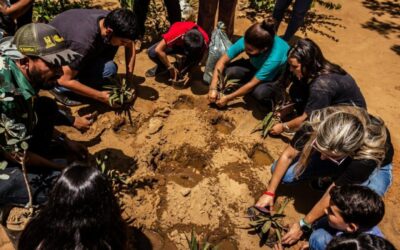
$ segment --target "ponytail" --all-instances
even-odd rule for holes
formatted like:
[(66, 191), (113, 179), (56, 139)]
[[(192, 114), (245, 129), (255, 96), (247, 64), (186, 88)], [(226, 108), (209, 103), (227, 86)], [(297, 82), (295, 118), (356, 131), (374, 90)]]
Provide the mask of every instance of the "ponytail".
[(264, 20), (260, 23), (256, 23), (247, 29), (244, 36), (245, 42), (256, 48), (261, 50), (264, 49), (270, 50), (268, 49), (272, 48), (275, 34), (274, 24), (273, 19), (269, 18)]

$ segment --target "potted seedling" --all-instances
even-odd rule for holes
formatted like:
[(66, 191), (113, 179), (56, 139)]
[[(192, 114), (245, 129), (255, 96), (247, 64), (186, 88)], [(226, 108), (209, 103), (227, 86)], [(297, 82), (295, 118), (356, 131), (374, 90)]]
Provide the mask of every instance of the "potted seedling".
[(110, 90), (110, 94), (109, 101), (110, 106), (116, 108), (116, 113), (119, 114), (124, 113), (129, 119), (131, 125), (133, 125), (132, 118), (130, 112), (132, 108), (134, 100), (136, 99), (136, 92), (135, 88), (129, 87), (124, 77), (121, 81), (117, 78), (111, 78), (112, 85), (103, 86), (104, 88)]
[(280, 207), (277, 212), (273, 213), (258, 209), (254, 207), (250, 207), (247, 212), (250, 219), (249, 227), (245, 228), (250, 230), (250, 231), (259, 235), (261, 239), (260, 246), (265, 244), (269, 246), (272, 246), (277, 243), (280, 243), (283, 233), (288, 230), (288, 226), (284, 224), (283, 220), (285, 217), (284, 210), (290, 200), (286, 198), (282, 203)]

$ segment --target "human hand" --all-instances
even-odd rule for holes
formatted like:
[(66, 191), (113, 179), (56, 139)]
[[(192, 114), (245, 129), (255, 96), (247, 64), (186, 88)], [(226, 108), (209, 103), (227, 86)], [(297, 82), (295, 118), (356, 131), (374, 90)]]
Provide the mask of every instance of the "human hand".
[(275, 124), (270, 130), (269, 133), (273, 135), (277, 135), (281, 134), (284, 130), (283, 124), (281, 123), (277, 123), (279, 124)]
[(100, 95), (99, 99), (101, 102), (109, 104), (110, 91), (100, 91)]
[(269, 195), (263, 194), (256, 203), (255, 206), (264, 210), (267, 206), (270, 211), (273, 209), (274, 201), (274, 197), (273, 197)]
[(169, 68), (170, 77), (170, 81), (177, 81), (178, 76), (179, 74), (179, 72), (172, 64)]
[(284, 249), (281, 243), (278, 243), (274, 245), (273, 248), (275, 250), (283, 250)]
[(216, 104), (220, 107), (222, 107), (226, 106), (229, 101), (229, 98), (227, 96), (223, 95), (219, 96), (221, 97), (216, 101)]
[(300, 250), (308, 250), (309, 248), (309, 244), (310, 243), (306, 242), (300, 247)]
[(291, 226), (289, 230), (282, 238), (282, 244), (289, 245), (291, 245), (297, 242), (302, 237), (303, 233), (303, 232), (300, 227), (300, 224), (297, 222)]
[(79, 130), (86, 130), (90, 128), (90, 127), (97, 118), (97, 112), (93, 112), (93, 113), (82, 116), (76, 116), (74, 122), (73, 127), (74, 127)]
[(211, 89), (211, 87), (208, 93), (208, 99), (210, 103), (214, 103), (216, 102), (218, 97), (218, 93), (217, 89)]

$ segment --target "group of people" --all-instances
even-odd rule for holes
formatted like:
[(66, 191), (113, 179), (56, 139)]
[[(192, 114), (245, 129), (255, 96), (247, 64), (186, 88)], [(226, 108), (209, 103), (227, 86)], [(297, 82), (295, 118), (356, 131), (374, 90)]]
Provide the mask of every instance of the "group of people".
[[(23, 141), (29, 144), (25, 158), (35, 204), (47, 203), (37, 216), (28, 224), (20, 239), (19, 249), (50, 249), (63, 248), (126, 249), (126, 229), (117, 203), (109, 184), (97, 169), (80, 164), (67, 167), (67, 161), (53, 159), (60, 158), (57, 154), (68, 151), (74, 159), (86, 161), (87, 149), (56, 130), (54, 126), (61, 124), (87, 130), (95, 120), (94, 114), (74, 117), (61, 110), (53, 99), (37, 95), (40, 89), (50, 90), (57, 101), (67, 106), (78, 105), (82, 102), (70, 97), (77, 94), (109, 105), (109, 92), (101, 89), (117, 74), (117, 65), (113, 60), (119, 47), (125, 47), (126, 79), (132, 80), (136, 58), (135, 41), (143, 36), (147, 6), (134, 5), (144, 11), (121, 9), (110, 11), (90, 9), (73, 9), (59, 14), (49, 24), (31, 23), (18, 28), (14, 36), (4, 38), (0, 43), (0, 109), (1, 113), (0, 160), (5, 167), (0, 168), (0, 175), (9, 177), (0, 181), (0, 206), (28, 203), (28, 197), (19, 160), (22, 151), (15, 151), (16, 145)], [(290, 245), (309, 234), (309, 249), (345, 249), (350, 246), (359, 247), (353, 249), (394, 249), (377, 227), (384, 214), (383, 196), (391, 185), (393, 149), (388, 129), (380, 118), (368, 113), (365, 99), (355, 81), (342, 67), (327, 60), (318, 45), (310, 39), (300, 39), (291, 47), (287, 42), (297, 29), (312, 1), (296, 1), (295, 7), (302, 10), (300, 15), (293, 14), (293, 20), (282, 39), (276, 34), (284, 9), (292, 2), (278, 0), (273, 18), (250, 26), (216, 63), (212, 80), (209, 86), (208, 101), (222, 108), (238, 97), (248, 95), (254, 98), (262, 109), (272, 111), (281, 98), (281, 93), (287, 91), (295, 111), (295, 117), (273, 126), (268, 133), (276, 135), (286, 132), (294, 132), (293, 139), (271, 168), (272, 176), (265, 191), (255, 204), (260, 210), (273, 209), (275, 194), (279, 185), (308, 180), (314, 188), (324, 190), (324, 195), (304, 218), (293, 224), (281, 240), (283, 244)], [(160, 41), (148, 48), (148, 56), (156, 65), (146, 71), (146, 78), (167, 74), (174, 80), (198, 65), (208, 50), (211, 29), (190, 21), (182, 21), (174, 16), (177, 6), (168, 4), (171, 25)], [(226, 92), (219, 87), (218, 76), (221, 71), (228, 79), (239, 79), (239, 86)], [(168, 59), (168, 54), (183, 54), (183, 67), (178, 67)], [(235, 1), (212, 1), (220, 6), (231, 5), (234, 14)], [(228, 27), (228, 33), (233, 32), (233, 18)], [(210, 2), (200, 1), (200, 10)], [(199, 22), (204, 22), (204, 17), (200, 11)], [(372, 248), (360, 247), (368, 242)], [(244, 52), (248, 57), (239, 59)]]

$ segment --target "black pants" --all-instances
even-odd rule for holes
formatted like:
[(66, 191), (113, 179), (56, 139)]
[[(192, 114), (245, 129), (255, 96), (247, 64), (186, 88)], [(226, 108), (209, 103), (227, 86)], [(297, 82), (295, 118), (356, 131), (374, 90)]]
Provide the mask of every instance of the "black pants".
[[(203, 54), (200, 50), (197, 54), (193, 53), (188, 56), (186, 56), (184, 50), (185, 52), (184, 44), (183, 46), (179, 46), (167, 47), (166, 51), (165, 51), (167, 55), (171, 55), (176, 54), (185, 55), (185, 60), (181, 66), (182, 69), (184, 70), (179, 73), (184, 74), (189, 71), (192, 67), (198, 65), (198, 64), (201, 60)], [(148, 55), (151, 60), (155, 63), (157, 64), (157, 72), (161, 72), (165, 70), (166, 70), (166, 68), (159, 58), (155, 50), (155, 49), (159, 43), (157, 43), (148, 48)]]
[[(270, 110), (272, 110), (276, 96), (277, 91), (279, 91), (278, 82), (275, 78), (273, 81), (263, 82), (259, 83), (253, 90), (251, 94), (262, 106)], [(251, 80), (254, 76), (257, 71), (257, 69), (251, 64), (249, 60), (244, 59), (240, 59), (229, 64), (225, 71), (225, 75), (230, 79), (241, 79), (240, 83), (245, 84)]]
[[(134, 3), (134, 10), (137, 20), (139, 32), (139, 37), (142, 37), (145, 33), (145, 23), (147, 15), (150, 2), (150, 0), (135, 0)], [(168, 15), (168, 20), (172, 26), (173, 23), (181, 21), (181, 11), (180, 9), (179, 0), (164, 0)]]

